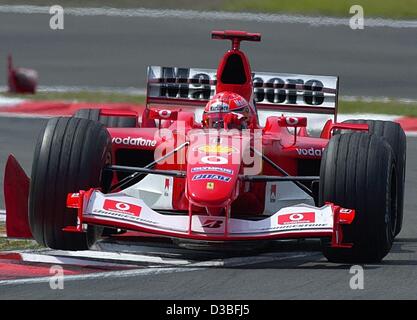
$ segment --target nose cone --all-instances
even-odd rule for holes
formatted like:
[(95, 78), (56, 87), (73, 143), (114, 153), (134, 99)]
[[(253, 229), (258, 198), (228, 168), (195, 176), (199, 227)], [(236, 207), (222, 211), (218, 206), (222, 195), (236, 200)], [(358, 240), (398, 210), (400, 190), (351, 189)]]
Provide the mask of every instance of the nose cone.
[(237, 195), (237, 182), (241, 164), (241, 154), (240, 141), (235, 143), (231, 137), (214, 140), (208, 138), (206, 143), (200, 139), (189, 147), (188, 151), (187, 180), (187, 197), (190, 202), (198, 206), (217, 207), (223, 207), (235, 199)]
[(220, 166), (220, 165), (201, 166), (195, 165), (188, 172), (190, 178), (187, 179), (187, 192), (189, 200), (196, 205), (215, 207), (225, 207), (234, 197), (238, 174), (239, 166), (225, 165)]

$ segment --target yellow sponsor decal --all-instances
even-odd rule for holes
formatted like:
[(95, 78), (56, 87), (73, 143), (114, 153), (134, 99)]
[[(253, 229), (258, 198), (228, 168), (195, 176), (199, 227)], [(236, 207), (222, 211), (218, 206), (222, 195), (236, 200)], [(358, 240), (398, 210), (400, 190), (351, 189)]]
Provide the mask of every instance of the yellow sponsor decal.
[(235, 153), (239, 151), (236, 148), (228, 146), (220, 145), (203, 145), (198, 147), (198, 151), (204, 153), (209, 153), (226, 154)]
[(208, 182), (207, 185), (206, 184), (208, 190), (213, 190), (214, 188), (214, 182)]

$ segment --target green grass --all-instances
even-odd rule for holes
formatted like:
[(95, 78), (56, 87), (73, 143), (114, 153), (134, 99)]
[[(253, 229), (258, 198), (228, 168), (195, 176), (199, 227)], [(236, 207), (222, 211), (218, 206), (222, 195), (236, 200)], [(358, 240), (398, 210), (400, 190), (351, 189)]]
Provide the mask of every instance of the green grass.
[[(246, 11), (276, 13), (306, 14), (310, 15), (349, 16), (349, 8), (353, 5), (360, 5), (364, 8), (365, 16), (382, 17), (398, 19), (411, 19), (417, 17), (417, 0), (215, 0), (207, 1), (185, 0), (80, 0), (61, 0), (57, 2), (64, 7), (105, 7), (136, 8), (140, 7), (151, 8), (183, 9), (204, 10)], [(45, 5), (52, 5), (57, 4), (56, 0), (0, 0), (0, 4), (22, 4)]]
[(144, 103), (145, 97), (141, 95), (135, 95), (119, 93), (97, 92), (82, 91), (80, 92), (39, 92), (34, 95), (18, 95), (5, 93), (1, 93), (3, 96), (20, 98), (24, 99), (35, 100), (49, 100), (47, 101), (56, 100), (70, 101), (89, 102), (116, 102), (140, 104)]
[(37, 244), (34, 240), (19, 240), (4, 238), (0, 238), (0, 251), (13, 250), (37, 249), (43, 248), (41, 246)]
[[(67, 101), (90, 102), (115, 102), (141, 104), (145, 103), (145, 96), (119, 93), (93, 92), (83, 91), (85, 92), (42, 92), (35, 95), (13, 95), (5, 93), (2, 93), (4, 96), (35, 100), (60, 100)], [(417, 103), (406, 103), (394, 100), (386, 102), (350, 101), (345, 101), (341, 100), (339, 103), (339, 113), (365, 113), (388, 114), (410, 116), (417, 117)]]
[(251, 11), (281, 13), (303, 14), (314, 15), (344, 16), (346, 17), (350, 16), (349, 10), (352, 5), (360, 5), (363, 7), (365, 16), (383, 17), (392, 18), (417, 18), (417, 0), (258, 0), (254, 1), (250, 0), (231, 0), (224, 3), (224, 8), (233, 11)]
[(408, 116), (413, 117), (417, 117), (417, 104), (411, 104), (392, 101), (393, 102), (371, 102), (359, 101), (355, 102), (347, 101), (340, 101), (339, 106), (339, 113), (368, 113), (387, 114)]
[(6, 232), (4, 223), (0, 223), (0, 251), (9, 250), (14, 250), (33, 249), (37, 249), (42, 248), (41, 246), (37, 244), (34, 240), (21, 240), (9, 239), (4, 236)]
[(197, 0), (58, 0), (0, 0), (0, 4), (31, 5), (41, 5), (45, 6), (60, 5), (65, 8), (66, 7), (104, 7), (127, 8), (156, 8), (179, 9), (210, 10), (221, 10), (224, 6), (225, 3), (230, 2), (227, 0), (211, 0), (207, 1)]

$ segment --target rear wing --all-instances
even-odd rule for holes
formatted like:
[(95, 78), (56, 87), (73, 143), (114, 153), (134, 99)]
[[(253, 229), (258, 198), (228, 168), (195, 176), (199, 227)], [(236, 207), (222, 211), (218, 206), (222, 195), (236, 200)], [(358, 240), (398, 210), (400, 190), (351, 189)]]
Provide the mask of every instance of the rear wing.
[[(254, 98), (257, 109), (265, 109), (291, 112), (320, 113), (336, 115), (338, 99), (338, 77), (328, 76), (320, 76), (280, 73), (254, 72), (252, 76), (254, 91)], [(162, 105), (203, 107), (215, 93), (216, 85), (216, 69), (181, 68), (171, 67), (149, 66), (147, 74), (147, 105), (157, 104)]]

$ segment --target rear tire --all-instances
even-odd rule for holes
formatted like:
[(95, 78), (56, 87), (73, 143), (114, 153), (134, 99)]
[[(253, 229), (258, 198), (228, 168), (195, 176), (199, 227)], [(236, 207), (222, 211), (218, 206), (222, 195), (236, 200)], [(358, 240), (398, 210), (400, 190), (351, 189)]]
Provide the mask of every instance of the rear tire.
[(137, 119), (133, 117), (121, 116), (112, 116), (100, 115), (100, 109), (80, 109), (75, 113), (74, 117), (86, 119), (101, 122), (105, 127), (120, 128), (118, 127), (132, 128), (137, 127)]
[(66, 208), (66, 198), (68, 193), (84, 190), (94, 187), (102, 187), (108, 181), (102, 177), (102, 170), (106, 164), (111, 164), (111, 142), (110, 135), (102, 124), (85, 119), (73, 118), (52, 118), (47, 124), (38, 139), (35, 151), (31, 177), (29, 203), (29, 223), (33, 236), (38, 243), (53, 249), (74, 250), (84, 250), (90, 247), (100, 235), (102, 228), (88, 226), (86, 233), (75, 233), (65, 232), (61, 229), (68, 226), (75, 226), (77, 221), (76, 210)]
[(346, 263), (379, 262), (386, 256), (391, 248), (395, 234), (397, 207), (397, 180), (395, 158), (391, 148), (386, 141), (375, 135), (370, 135), (366, 133), (348, 133), (332, 137), (323, 154), (321, 165), (320, 176), (319, 205), (323, 205), (326, 201), (350, 209), (355, 209), (356, 213), (354, 221), (351, 225), (343, 225), (343, 243), (353, 243), (353, 248), (333, 248), (326, 245), (323, 249), (323, 253), (329, 261)]
[(373, 134), (384, 138), (393, 150), (396, 161), (398, 190), (398, 208), (396, 230), (395, 235), (399, 234), (401, 230), (403, 221), (404, 193), (406, 162), (406, 136), (403, 130), (399, 124), (391, 121), (369, 120), (360, 119), (358, 120), (347, 120), (342, 123), (368, 124), (369, 128), (369, 134)]

